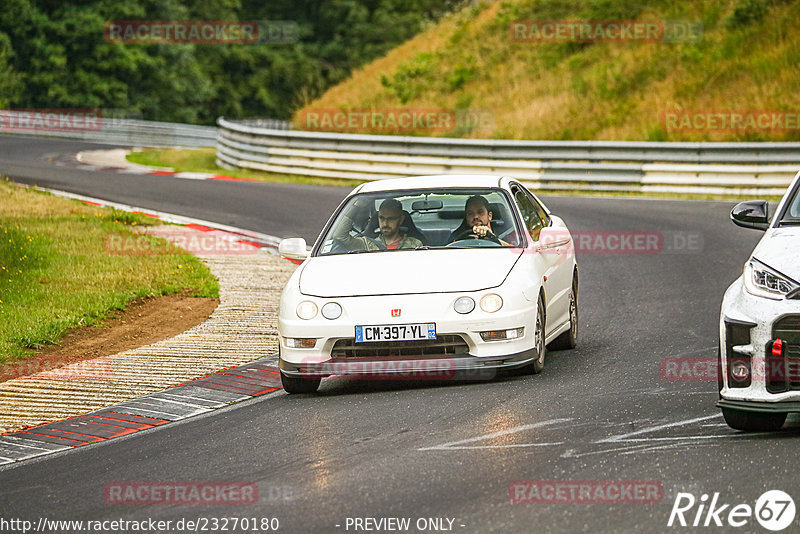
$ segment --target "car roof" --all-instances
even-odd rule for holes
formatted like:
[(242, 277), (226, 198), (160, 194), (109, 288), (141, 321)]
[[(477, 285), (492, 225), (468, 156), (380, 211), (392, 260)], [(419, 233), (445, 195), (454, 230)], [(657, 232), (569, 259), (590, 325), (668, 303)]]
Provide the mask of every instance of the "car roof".
[(351, 194), (413, 189), (448, 188), (463, 187), (467, 188), (480, 187), (506, 187), (509, 179), (496, 175), (449, 174), (451, 175), (433, 175), (417, 176), (379, 180), (365, 183), (355, 189)]

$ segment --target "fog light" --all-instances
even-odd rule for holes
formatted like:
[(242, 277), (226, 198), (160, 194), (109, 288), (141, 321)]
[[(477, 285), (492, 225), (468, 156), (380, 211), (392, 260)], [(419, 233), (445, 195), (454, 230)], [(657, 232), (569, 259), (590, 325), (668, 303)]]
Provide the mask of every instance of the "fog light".
[(329, 302), (323, 306), (321, 312), (323, 316), (327, 319), (332, 320), (339, 318), (341, 316), (342, 310), (341, 306), (337, 303), (333, 302)]
[(308, 320), (312, 319), (316, 316), (318, 309), (315, 303), (310, 301), (304, 301), (299, 303), (296, 309), (296, 313), (301, 319)]
[(502, 307), (503, 303), (502, 299), (499, 295), (495, 294), (487, 294), (481, 298), (480, 302), (480, 306), (483, 311), (490, 313), (496, 312)]
[(290, 348), (314, 348), (316, 343), (316, 338), (284, 338), (286, 346)]
[(475, 303), (473, 299), (465, 296), (466, 297), (461, 297), (455, 301), (454, 306), (455, 311), (461, 314), (465, 314), (469, 313), (475, 309)]
[(484, 341), (493, 341), (517, 339), (523, 336), (524, 331), (524, 327), (515, 328), (513, 329), (479, 332)]
[(730, 372), (731, 376), (734, 380), (739, 382), (747, 380), (749, 377), (750, 371), (748, 367), (744, 362), (740, 361), (733, 361), (730, 365)]

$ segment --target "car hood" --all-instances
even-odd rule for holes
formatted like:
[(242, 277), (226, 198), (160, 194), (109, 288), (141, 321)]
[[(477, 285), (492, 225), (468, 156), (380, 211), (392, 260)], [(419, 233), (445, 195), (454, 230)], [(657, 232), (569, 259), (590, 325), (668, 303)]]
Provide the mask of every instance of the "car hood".
[(300, 278), (300, 290), (303, 294), (321, 297), (339, 297), (373, 295), (390, 295), (416, 293), (465, 292), (480, 290), (500, 286), (521, 254), (521, 249), (498, 248), (494, 249), (459, 249), (381, 252), (315, 257), (305, 262)]
[(798, 261), (797, 251), (800, 250), (800, 227), (771, 228), (754, 249), (752, 257), (772, 268), (790, 277), (796, 281), (800, 281), (800, 261)]

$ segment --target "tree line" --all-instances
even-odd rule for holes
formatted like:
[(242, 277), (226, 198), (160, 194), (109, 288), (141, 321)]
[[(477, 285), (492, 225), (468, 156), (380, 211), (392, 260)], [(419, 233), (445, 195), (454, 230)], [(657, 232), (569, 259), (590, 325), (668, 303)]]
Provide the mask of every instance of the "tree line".
[[(248, 118), (255, 117), (289, 118), (292, 112), (346, 77), (354, 69), (382, 55), (463, 4), (463, 0), (157, 0), (1, 0), (0, 5), (0, 109), (106, 109), (145, 119), (212, 125), (216, 117)], [(116, 42), (108, 38), (108, 24), (114, 21), (282, 21), (275, 24), (291, 24), (293, 39), (251, 44), (145, 44)]]

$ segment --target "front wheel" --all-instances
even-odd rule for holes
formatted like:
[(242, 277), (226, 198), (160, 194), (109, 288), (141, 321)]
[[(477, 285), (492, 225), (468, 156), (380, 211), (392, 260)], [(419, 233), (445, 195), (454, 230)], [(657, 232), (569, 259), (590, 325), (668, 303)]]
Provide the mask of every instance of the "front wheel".
[(283, 387), (286, 392), (291, 394), (314, 393), (318, 390), (321, 380), (321, 378), (301, 377), (288, 376), (281, 372), (281, 380)]
[(520, 372), (524, 374), (537, 374), (541, 373), (544, 367), (544, 363), (546, 351), (546, 347), (544, 342), (545, 336), (545, 319), (544, 304), (541, 295), (539, 298), (537, 311), (535, 333), (535, 349), (537, 357), (534, 361), (520, 368)]
[(787, 413), (767, 413), (751, 412), (722, 407), (722, 411), (725, 421), (731, 428), (747, 432), (766, 432), (779, 430), (783, 425), (787, 417)]
[(572, 287), (570, 293), (569, 308), (570, 328), (550, 343), (550, 348), (554, 350), (566, 350), (573, 349), (577, 346), (578, 334), (578, 323), (579, 321), (578, 312), (577, 289), (578, 285), (577, 274), (573, 280)]

